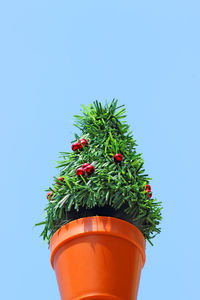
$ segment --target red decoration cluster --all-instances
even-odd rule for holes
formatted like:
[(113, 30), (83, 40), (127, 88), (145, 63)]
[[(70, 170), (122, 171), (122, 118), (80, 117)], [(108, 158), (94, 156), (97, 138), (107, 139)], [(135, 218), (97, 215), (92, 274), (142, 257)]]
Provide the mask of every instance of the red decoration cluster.
[(50, 202), (51, 198), (51, 197), (53, 193), (52, 191), (51, 191), (47, 193), (47, 198)]
[(62, 177), (58, 177), (57, 180), (57, 184), (60, 185), (61, 183), (59, 181), (63, 182), (64, 180), (64, 178)]
[(152, 197), (151, 186), (148, 184), (146, 184), (145, 191), (146, 189), (146, 195), (147, 193), (150, 199)]
[(123, 158), (122, 154), (117, 153), (117, 154), (114, 155), (113, 158), (116, 163), (120, 163), (121, 162)]
[(80, 141), (80, 148), (83, 149), (83, 147), (89, 146), (88, 145), (88, 144), (87, 140), (83, 138), (84, 139), (80, 139), (79, 143)]
[[(81, 175), (83, 176), (86, 172), (89, 175), (93, 174), (95, 170), (94, 166), (93, 166), (88, 163), (84, 163), (81, 167), (76, 170), (76, 172), (77, 176), (81, 176)], [(72, 150), (74, 151), (79, 150), (83, 150), (83, 147), (87, 147), (88, 145), (88, 143), (86, 139), (83, 138), (79, 140), (79, 141), (72, 144)]]
[(76, 171), (77, 176), (84, 175), (86, 173), (89, 175), (93, 174), (95, 170), (94, 166), (93, 166), (88, 163), (85, 163), (81, 166), (83, 167), (78, 168)]
[(79, 141), (72, 144), (72, 150), (75, 151), (79, 149), (80, 150), (84, 149), (82, 148), (88, 146), (88, 143), (86, 139), (83, 138), (79, 140)]

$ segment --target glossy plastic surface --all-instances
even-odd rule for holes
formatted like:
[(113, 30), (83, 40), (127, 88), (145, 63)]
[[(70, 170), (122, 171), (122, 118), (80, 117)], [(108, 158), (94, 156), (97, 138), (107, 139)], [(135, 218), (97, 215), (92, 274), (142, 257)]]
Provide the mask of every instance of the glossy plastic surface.
[(145, 262), (145, 240), (141, 232), (133, 225), (125, 221), (116, 218), (95, 216), (75, 220), (61, 227), (54, 235), (51, 240), (50, 246), (51, 254), (51, 264), (55, 271), (62, 300), (85, 300), (83, 299), (104, 300), (108, 299), (117, 300), (136, 300), (140, 277), (141, 270)]

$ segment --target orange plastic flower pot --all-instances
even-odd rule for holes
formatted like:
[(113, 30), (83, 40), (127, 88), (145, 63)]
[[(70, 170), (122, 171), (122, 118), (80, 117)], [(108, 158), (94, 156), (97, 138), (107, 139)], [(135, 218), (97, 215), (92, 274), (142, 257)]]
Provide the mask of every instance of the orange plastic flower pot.
[(88, 217), (75, 220), (61, 227), (53, 236), (50, 243), (51, 257), (51, 264), (56, 273), (57, 280), (62, 300), (69, 300), (100, 299), (104, 300), (108, 299), (119, 300), (136, 300), (140, 277), (141, 270), (145, 262), (145, 240), (142, 234), (136, 227), (129, 223), (120, 219), (109, 217), (93, 216), (95, 217)]

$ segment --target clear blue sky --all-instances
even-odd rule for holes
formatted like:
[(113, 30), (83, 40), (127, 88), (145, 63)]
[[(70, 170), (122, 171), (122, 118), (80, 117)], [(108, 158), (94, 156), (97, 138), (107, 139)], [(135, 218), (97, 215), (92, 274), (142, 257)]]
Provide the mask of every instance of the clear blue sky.
[(41, 228), (33, 228), (33, 224), (41, 220), (46, 202), (46, 190), (51, 184), (53, 176), (58, 174), (55, 168), (59, 151), (69, 150), (73, 135), (76, 130), (73, 126), (73, 115), (79, 113), (82, 104), (87, 105), (96, 99), (103, 101), (118, 98), (120, 104), (126, 104), (128, 122), (145, 160), (145, 168), (152, 179), (152, 188), (155, 196), (164, 203), (162, 233), (154, 241), (154, 247), (147, 245), (146, 253), (147, 257), (146, 264), (142, 272), (138, 300), (197, 300), (200, 296), (199, 271), (200, 267), (199, 250), (199, 228), (200, 194), (199, 187), (200, 117), (200, 1), (189, 0), (145, 1), (53, 1), (49, 0), (19, 1), (7, 0), (0, 3), (0, 74), (1, 178), (1, 215), (0, 219), (1, 245), (0, 250), (1, 264), (0, 279), (1, 285), (0, 298), (8, 300), (33, 300), (37, 299), (60, 300), (55, 275), (51, 268), (48, 248), (39, 237)]

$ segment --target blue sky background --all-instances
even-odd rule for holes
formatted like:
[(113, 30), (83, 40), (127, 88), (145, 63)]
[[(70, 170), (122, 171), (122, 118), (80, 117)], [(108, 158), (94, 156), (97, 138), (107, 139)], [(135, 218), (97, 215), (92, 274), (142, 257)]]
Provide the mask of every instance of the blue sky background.
[(141, 278), (138, 300), (198, 299), (200, 295), (199, 272), (200, 267), (199, 250), (199, 220), (200, 202), (199, 179), (199, 163), (200, 143), (199, 139), (200, 85), (200, 1), (189, 0), (147, 1), (53, 1), (49, 0), (15, 1), (7, 0), (0, 3), (0, 111), (1, 145), (0, 151), (1, 165), (1, 215), (0, 219), (1, 245), (0, 298), (11, 300), (39, 299), (60, 300), (55, 275), (50, 265), (50, 256), (48, 248), (39, 237), (42, 228), (34, 228), (33, 224), (42, 220), (43, 210), (47, 202), (45, 189), (51, 185), (53, 176), (57, 176), (56, 163), (59, 151), (69, 151), (73, 135), (76, 130), (73, 126), (73, 114), (79, 114), (82, 104), (87, 105), (96, 99), (103, 101), (118, 98), (120, 104), (126, 104), (127, 119), (138, 145), (138, 151), (143, 153), (146, 172), (153, 178), (151, 186), (157, 199), (163, 201), (163, 211), (162, 234), (154, 240), (154, 247), (147, 245), (146, 253), (147, 257)]

